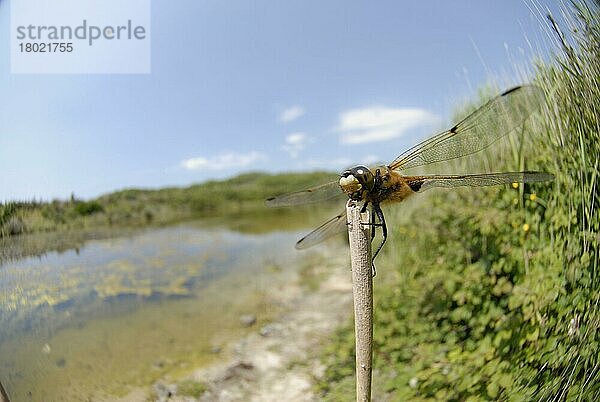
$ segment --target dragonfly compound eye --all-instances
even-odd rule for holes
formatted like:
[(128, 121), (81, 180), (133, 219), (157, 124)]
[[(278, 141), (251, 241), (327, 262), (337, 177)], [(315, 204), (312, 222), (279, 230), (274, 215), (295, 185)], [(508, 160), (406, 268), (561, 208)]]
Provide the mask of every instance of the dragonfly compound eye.
[(374, 178), (373, 174), (370, 169), (364, 166), (357, 166), (349, 170), (351, 173), (357, 179), (364, 189), (369, 191), (373, 189), (374, 183)]

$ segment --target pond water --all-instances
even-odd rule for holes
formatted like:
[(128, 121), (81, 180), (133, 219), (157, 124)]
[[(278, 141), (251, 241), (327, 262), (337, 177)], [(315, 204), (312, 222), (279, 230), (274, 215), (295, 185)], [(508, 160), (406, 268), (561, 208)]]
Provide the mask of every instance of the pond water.
[(300, 232), (274, 232), (259, 234), (244, 234), (217, 227), (208, 228), (199, 223), (189, 223), (176, 226), (142, 231), (129, 236), (89, 241), (77, 250), (49, 253), (40, 257), (31, 257), (0, 265), (0, 379), (13, 401), (56, 401), (111, 400), (138, 387), (147, 387), (159, 378), (184, 374), (219, 357), (219, 348), (250, 330), (240, 323), (240, 317), (246, 313), (257, 317), (257, 326), (266, 323), (278, 310), (269, 298), (269, 290), (297, 277), (299, 265), (314, 263), (324, 255), (318, 251), (297, 252), (293, 246)]

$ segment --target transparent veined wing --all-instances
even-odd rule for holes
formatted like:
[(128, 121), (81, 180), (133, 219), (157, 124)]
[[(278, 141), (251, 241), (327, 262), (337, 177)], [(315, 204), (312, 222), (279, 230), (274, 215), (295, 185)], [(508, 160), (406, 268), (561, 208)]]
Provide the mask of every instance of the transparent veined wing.
[(316, 187), (301, 191), (289, 193), (269, 198), (265, 202), (268, 207), (282, 207), (317, 203), (334, 199), (339, 198), (340, 200), (346, 198), (339, 186), (339, 181), (333, 181)]
[(343, 232), (347, 230), (347, 220), (346, 213), (345, 211), (332, 218), (320, 226), (298, 241), (295, 246), (296, 249), (305, 249), (315, 245), (335, 235)]
[(426, 140), (408, 150), (399, 156), (389, 165), (389, 169), (398, 170), (407, 169), (453, 159), (479, 152), (524, 123), (531, 113), (538, 109), (544, 94), (540, 88), (532, 85), (523, 85), (508, 90), (492, 99), (477, 109), (460, 122), (450, 129)]
[(443, 187), (450, 188), (464, 186), (477, 187), (490, 186), (513, 183), (515, 182), (522, 183), (542, 182), (555, 179), (553, 175), (545, 172), (506, 172), (504, 173), (470, 174), (468, 175), (439, 175), (406, 177), (407, 182), (413, 191), (420, 192), (436, 187)]

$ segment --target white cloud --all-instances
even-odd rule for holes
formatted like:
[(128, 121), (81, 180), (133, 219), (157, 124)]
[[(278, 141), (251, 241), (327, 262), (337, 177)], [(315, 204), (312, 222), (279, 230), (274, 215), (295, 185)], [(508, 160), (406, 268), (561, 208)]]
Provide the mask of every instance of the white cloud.
[(246, 167), (255, 163), (256, 162), (267, 159), (264, 154), (255, 151), (246, 154), (242, 154), (233, 152), (223, 153), (217, 156), (207, 158), (205, 157), (197, 157), (184, 160), (179, 164), (187, 170), (191, 171), (204, 170), (222, 170), (232, 168)]
[(308, 143), (312, 142), (312, 138), (308, 137), (305, 133), (301, 132), (295, 132), (287, 135), (285, 139), (285, 143), (282, 147), (285, 151), (289, 153), (292, 158), (297, 158), (301, 151), (303, 151)]
[(280, 115), (279, 120), (284, 123), (288, 123), (293, 121), (304, 115), (305, 111), (303, 107), (296, 105), (291, 107), (290, 107), (282, 111)]
[(431, 112), (422, 109), (414, 108), (391, 108), (383, 106), (375, 106), (359, 109), (354, 109), (348, 110), (340, 114), (339, 121), (336, 131), (340, 132), (340, 142), (344, 144), (357, 144), (380, 141), (384, 141), (401, 136), (408, 130), (421, 126), (433, 125), (439, 122), (439, 118)]

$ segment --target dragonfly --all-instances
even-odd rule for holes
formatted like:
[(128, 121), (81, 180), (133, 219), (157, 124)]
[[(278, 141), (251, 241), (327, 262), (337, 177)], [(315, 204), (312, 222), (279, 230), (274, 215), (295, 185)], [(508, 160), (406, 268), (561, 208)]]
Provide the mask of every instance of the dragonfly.
[[(514, 183), (529, 183), (553, 180), (554, 176), (548, 173), (531, 171), (467, 174), (403, 175), (401, 171), (467, 156), (483, 150), (525, 123), (531, 114), (538, 109), (543, 95), (539, 87), (532, 85), (521, 85), (507, 90), (488, 101), (451, 128), (419, 143), (401, 154), (389, 164), (371, 168), (361, 165), (354, 166), (342, 172), (338, 179), (322, 185), (304, 190), (272, 197), (266, 200), (266, 205), (270, 207), (286, 207), (331, 201), (342, 196), (362, 204), (360, 212), (365, 212), (370, 205), (371, 226), (381, 228), (382, 240), (372, 258), (374, 260), (383, 247), (388, 237), (388, 230), (381, 205), (401, 202), (415, 194), (434, 188), (475, 187), (490, 186)], [(345, 211), (327, 221), (298, 241), (295, 247), (299, 249), (305, 249), (317, 244), (330, 237), (347, 230), (347, 219)], [(375, 230), (371, 230), (371, 242), (375, 237)]]

